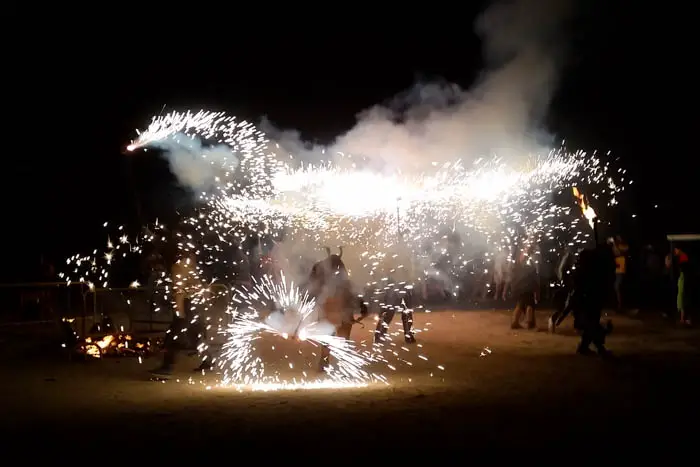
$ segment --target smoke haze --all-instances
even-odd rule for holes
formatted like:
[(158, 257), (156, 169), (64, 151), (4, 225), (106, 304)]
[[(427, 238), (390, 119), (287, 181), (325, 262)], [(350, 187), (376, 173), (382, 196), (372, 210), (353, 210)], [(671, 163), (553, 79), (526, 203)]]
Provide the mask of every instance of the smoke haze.
[[(468, 162), (491, 153), (515, 161), (534, 152), (547, 152), (551, 141), (542, 125), (557, 86), (564, 50), (566, 26), (574, 11), (574, 0), (496, 0), (475, 20), (474, 29), (482, 41), (485, 67), (474, 84), (466, 90), (447, 82), (420, 83), (383, 104), (359, 112), (355, 126), (326, 147), (303, 141), (298, 131), (275, 128), (269, 120), (263, 118), (260, 127), (272, 142), (270, 148), (283, 156), (291, 154), (298, 160), (309, 162), (330, 159), (339, 152), (369, 158), (374, 166), (384, 170), (409, 172), (420, 171), (431, 163), (461, 159)], [(196, 191), (209, 190), (221, 161), (236, 159), (228, 147), (203, 148), (199, 142), (185, 136), (187, 146), (175, 140), (161, 143), (174, 173), (182, 184)], [(344, 241), (328, 235), (317, 243), (291, 240), (279, 243), (272, 255), (288, 263), (285, 268), (290, 279), (300, 282), (308, 275), (311, 262), (325, 258), (324, 246), (336, 247)], [(366, 245), (345, 245), (347, 265), (361, 283), (382, 278), (357, 277), (370, 259), (361, 256)], [(202, 164), (196, 155), (205, 153), (211, 164)], [(398, 281), (403, 271), (394, 271)], [(389, 265), (386, 269), (390, 271), (398, 266)]]
[(222, 167), (233, 168), (238, 165), (239, 160), (227, 145), (206, 146), (198, 139), (182, 134), (177, 134), (170, 138), (153, 143), (152, 145), (164, 151), (164, 156), (168, 161), (171, 170), (181, 185), (195, 192), (209, 191), (215, 184), (216, 177), (222, 171)]
[[(495, 154), (515, 163), (533, 153), (548, 152), (552, 139), (542, 125), (557, 86), (566, 44), (566, 27), (574, 12), (575, 0), (499, 0), (494, 2), (475, 20), (474, 29), (481, 39), (485, 67), (474, 84), (466, 90), (447, 82), (419, 83), (382, 105), (377, 105), (358, 113), (356, 125), (327, 147), (302, 141), (297, 131), (277, 129), (265, 118), (260, 127), (283, 153), (293, 154), (295, 158), (307, 162), (330, 159), (339, 152), (369, 158), (375, 167), (390, 171), (400, 170), (406, 172), (420, 171), (433, 162), (445, 162), (460, 159), (468, 162), (485, 155)], [(291, 241), (278, 244), (275, 252), (280, 261), (295, 262), (292, 258), (322, 259), (325, 255), (322, 244)], [(371, 260), (362, 258), (362, 245), (346, 245), (345, 259), (356, 283), (381, 281), (382, 277), (367, 277), (363, 264)], [(390, 251), (383, 272), (399, 282), (407, 272), (396, 268), (403, 260), (392, 261)], [(302, 280), (309, 269), (301, 262), (288, 270), (296, 281)], [(414, 264), (409, 276), (422, 271), (430, 275), (430, 265)], [(462, 237), (474, 249), (480, 248), (478, 239), (468, 239), (465, 232)], [(335, 246), (343, 240), (326, 238), (323, 242)]]
[(318, 159), (322, 149), (328, 156), (341, 152), (377, 159), (390, 169), (413, 170), (435, 161), (442, 162), (458, 159), (469, 160), (490, 154), (512, 158), (548, 149), (551, 139), (541, 126), (557, 86), (566, 42), (565, 29), (574, 11), (574, 0), (500, 0), (492, 3), (476, 20), (474, 27), (482, 42), (485, 67), (474, 85), (468, 91), (447, 82), (420, 83), (393, 98), (389, 103), (364, 110), (357, 117), (357, 124), (326, 149), (300, 141), (298, 132), (274, 129), (268, 121), (263, 121), (263, 129), (286, 151), (307, 160)]

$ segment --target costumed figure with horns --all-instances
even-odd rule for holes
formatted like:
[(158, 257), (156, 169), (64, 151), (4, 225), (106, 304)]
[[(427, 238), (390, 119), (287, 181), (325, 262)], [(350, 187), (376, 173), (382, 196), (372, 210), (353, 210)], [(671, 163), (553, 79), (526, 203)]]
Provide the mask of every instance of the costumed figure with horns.
[[(350, 337), (352, 326), (357, 321), (354, 317), (355, 310), (359, 308), (362, 318), (368, 314), (368, 309), (363, 299), (355, 294), (344, 263), (342, 259), (343, 249), (339, 246), (339, 254), (332, 254), (330, 248), (325, 247), (327, 257), (313, 265), (310, 273), (308, 287), (309, 294), (316, 299), (319, 312), (319, 320), (326, 320), (335, 327), (335, 335), (346, 339)], [(321, 353), (320, 371), (325, 371), (330, 363), (330, 348), (324, 347)]]

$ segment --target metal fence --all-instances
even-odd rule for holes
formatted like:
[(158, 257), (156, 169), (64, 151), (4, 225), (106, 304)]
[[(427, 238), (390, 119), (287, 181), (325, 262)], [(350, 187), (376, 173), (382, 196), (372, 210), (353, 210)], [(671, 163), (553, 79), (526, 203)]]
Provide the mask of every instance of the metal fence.
[[(162, 290), (155, 290), (144, 287), (106, 288), (91, 288), (82, 283), (49, 282), (43, 283), (0, 284), (0, 329), (50, 327), (55, 324), (62, 318), (74, 319), (74, 327), (81, 335), (86, 335), (94, 324), (99, 323), (107, 316), (112, 320), (116, 328), (128, 332), (164, 332), (172, 321), (173, 315), (172, 305), (168, 302)], [(212, 322), (218, 322), (225, 319), (225, 314), (231, 295), (228, 286), (221, 284), (213, 284), (200, 291), (192, 300), (195, 311), (202, 319)]]

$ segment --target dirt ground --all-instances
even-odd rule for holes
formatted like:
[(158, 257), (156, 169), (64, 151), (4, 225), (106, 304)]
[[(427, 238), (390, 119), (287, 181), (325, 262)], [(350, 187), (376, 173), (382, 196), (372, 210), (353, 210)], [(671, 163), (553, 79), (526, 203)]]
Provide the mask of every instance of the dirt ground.
[[(593, 451), (645, 457), (650, 451), (678, 453), (695, 449), (699, 425), (697, 397), (700, 386), (700, 331), (676, 328), (658, 319), (614, 318), (615, 330), (608, 343), (616, 358), (609, 360), (575, 355), (577, 339), (568, 320), (556, 336), (545, 332), (546, 314), (539, 315), (539, 331), (510, 331), (508, 314), (503, 311), (480, 312), (444, 311), (415, 315), (420, 347), (395, 346), (395, 353), (413, 365), (396, 364), (396, 372), (383, 367), (373, 369), (388, 376), (391, 384), (352, 389), (253, 392), (214, 387), (216, 375), (203, 376), (191, 371), (194, 362), (184, 357), (173, 380), (164, 383), (150, 382), (147, 370), (158, 364), (153, 358), (142, 363), (132, 358), (71, 362), (60, 359), (0, 357), (0, 416), (4, 449), (25, 453), (35, 445), (34, 457), (56, 460), (56, 453), (132, 455), (153, 453), (176, 460), (180, 452), (194, 460), (231, 458), (232, 463), (246, 455), (292, 462), (323, 462), (355, 459), (409, 462), (412, 456), (489, 453), (491, 459), (504, 455), (529, 453), (563, 453), (569, 461)], [(356, 327), (352, 338), (359, 341), (370, 338), (371, 323), (365, 328)]]

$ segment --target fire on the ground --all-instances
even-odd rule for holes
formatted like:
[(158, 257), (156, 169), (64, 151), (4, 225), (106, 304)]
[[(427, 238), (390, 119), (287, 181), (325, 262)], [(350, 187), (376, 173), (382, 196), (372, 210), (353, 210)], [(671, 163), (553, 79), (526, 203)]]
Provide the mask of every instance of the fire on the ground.
[(119, 332), (103, 333), (99, 335), (87, 336), (81, 339), (70, 325), (74, 320), (65, 318), (61, 321), (64, 326), (65, 340), (62, 347), (72, 349), (79, 353), (96, 358), (101, 358), (107, 356), (145, 356), (155, 351), (158, 343), (147, 337), (137, 338), (123, 331)]
[(96, 358), (100, 358), (104, 356), (139, 356), (148, 353), (152, 350), (152, 344), (150, 339), (142, 339), (136, 340), (129, 334), (124, 334), (118, 333), (116, 334), (109, 334), (105, 335), (100, 338), (94, 337), (86, 337), (78, 346), (78, 350), (82, 353)]

